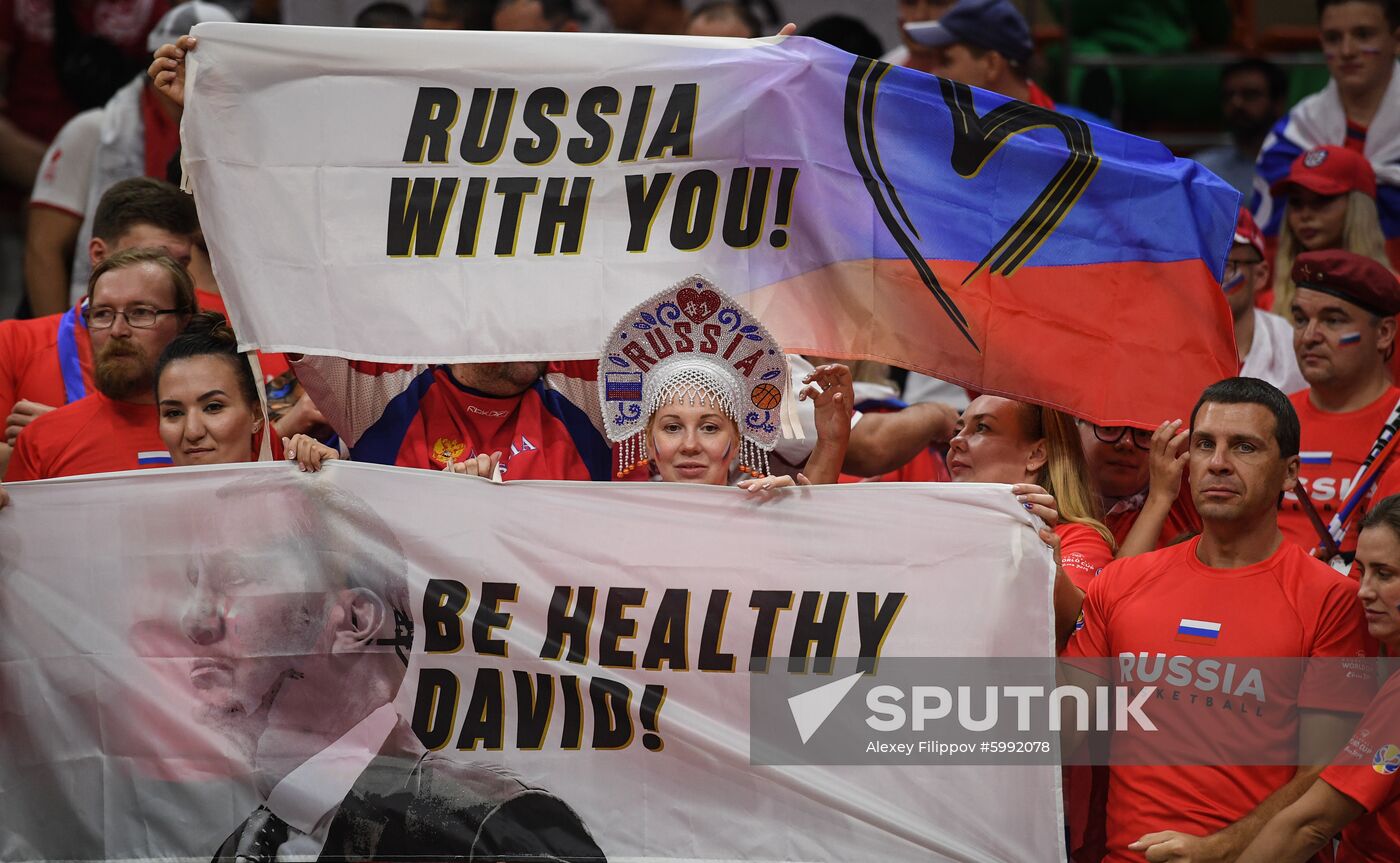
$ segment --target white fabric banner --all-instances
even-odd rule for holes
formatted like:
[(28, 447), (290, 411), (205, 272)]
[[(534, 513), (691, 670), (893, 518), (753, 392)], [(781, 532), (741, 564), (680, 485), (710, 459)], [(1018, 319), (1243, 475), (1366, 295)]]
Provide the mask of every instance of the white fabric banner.
[(731, 489), (656, 484), (492, 483), (442, 474), (336, 462), (316, 476), (278, 465), (244, 465), (15, 484), (0, 523), (0, 860), (208, 860), (274, 848), (278, 859), (475, 859), (855, 861), (1058, 861), (1064, 858), (1056, 766), (754, 766), (750, 761), (750, 683), (761, 683), (768, 655), (785, 667), (790, 657), (1052, 656), (1051, 562), (1027, 515), (1003, 486), (854, 485), (801, 489), (761, 503)]
[[(1238, 194), (1197, 164), (1175, 158), (1159, 144), (918, 72), (851, 55), (809, 38), (742, 39), (551, 33), (396, 31), (209, 23), (195, 27), (200, 46), (190, 55), (182, 136), (185, 172), (197, 200), (216, 275), (243, 346), (393, 363), (594, 359), (617, 318), (643, 299), (694, 274), (706, 277), (762, 320), (787, 352), (884, 361), (992, 393), (1049, 404), (1104, 423), (1157, 424), (1164, 412), (1189, 409), (1202, 388), (1239, 368), (1219, 279), (1236, 219)], [(1177, 358), (1177, 375), (1153, 383), (1150, 405), (1132, 358), (1156, 353)], [(1091, 387), (1075, 372), (1085, 361), (1109, 371)]]

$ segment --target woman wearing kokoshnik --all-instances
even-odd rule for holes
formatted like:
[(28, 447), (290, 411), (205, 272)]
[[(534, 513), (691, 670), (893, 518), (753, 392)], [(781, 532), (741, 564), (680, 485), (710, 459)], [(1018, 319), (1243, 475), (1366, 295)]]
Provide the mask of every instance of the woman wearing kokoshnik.
[(727, 485), (734, 469), (748, 476), (736, 484), (754, 493), (795, 485), (836, 483), (849, 439), (854, 396), (850, 370), (842, 364), (821, 365), (802, 381), (807, 385), (796, 398), (813, 400), (818, 438), (803, 472), (794, 477), (768, 475), (768, 457), (782, 433), (784, 400), (789, 397), (789, 370), (785, 351), (756, 317), (701, 276), (693, 276), (643, 301), (620, 319), (604, 346), (599, 364), (598, 382), (603, 424), (614, 448), (617, 477), (622, 478), (644, 468), (663, 481)]

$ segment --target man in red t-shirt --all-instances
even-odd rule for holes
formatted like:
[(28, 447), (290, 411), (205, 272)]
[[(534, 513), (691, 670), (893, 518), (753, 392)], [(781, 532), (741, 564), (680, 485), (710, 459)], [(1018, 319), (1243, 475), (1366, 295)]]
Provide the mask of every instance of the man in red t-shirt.
[[(1150, 684), (1155, 687), (1143, 710), (1162, 732), (1117, 735), (1112, 739), (1106, 824), (1109, 861), (1232, 859), (1248, 845), (1269, 817), (1298, 798), (1319, 773), (1323, 762), (1344, 743), (1375, 688), (1366, 675), (1344, 680), (1320, 673), (1282, 684), (1268, 657), (1365, 656), (1370, 648), (1354, 584), (1282, 537), (1278, 526), (1277, 499), (1297, 481), (1298, 424), (1289, 401), (1277, 388), (1256, 379), (1232, 378), (1207, 388), (1191, 417), (1188, 464), (1192, 497), (1202, 521), (1203, 535), (1185, 543), (1112, 563), (1088, 586), (1081, 624), (1064, 648), (1064, 657), (1110, 657), (1117, 683), (1135, 692)], [(1306, 766), (1256, 766), (1265, 752)], [(1214, 752), (1223, 763), (1200, 765), (1202, 751)], [(1190, 728), (1188, 749), (1171, 731)]]
[[(1395, 348), (1396, 326), (1394, 315), (1400, 311), (1400, 284), (1384, 266), (1365, 257), (1339, 250), (1300, 253), (1291, 274), (1298, 288), (1290, 310), (1295, 329), (1294, 347), (1302, 373), (1311, 387), (1290, 396), (1300, 420), (1301, 436), (1299, 487), (1285, 496), (1279, 523), (1286, 537), (1308, 549), (1317, 548), (1322, 538), (1310, 520), (1300, 495), (1306, 495), (1324, 525), (1343, 509), (1361, 467), (1400, 398), (1400, 389), (1393, 386), (1385, 360)], [(1384, 489), (1400, 480), (1400, 468), (1391, 467), (1379, 477), (1377, 488)], [(1344, 555), (1355, 549), (1355, 530), (1350, 530), (1339, 546)], [(1365, 507), (1358, 505), (1350, 522), (1358, 523)]]
[[(59, 65), (54, 55), (57, 26), (53, 0), (0, 0), (0, 63), (6, 71), (3, 114), (25, 133), (43, 142), (50, 140), (69, 117), (88, 106), (74, 103), (64, 90), (59, 77)], [(140, 68), (143, 56), (148, 56), (147, 35), (172, 4), (166, 0), (68, 0), (75, 28), (81, 35), (102, 38), (114, 44), (128, 60), (132, 74)]]
[[(63, 313), (31, 319), (0, 322), (0, 412), (7, 416), (4, 441), (0, 445), (0, 474), (4, 471), (18, 432), (37, 417), (59, 406), (77, 401), (92, 392), (92, 351), (80, 302)], [(131, 248), (158, 248), (184, 265), (190, 262), (192, 234), (199, 228), (192, 198), (170, 184), (145, 178), (135, 178), (117, 183), (103, 196), (98, 208), (94, 236), (87, 250), (94, 266), (112, 254)]]
[[(34, 315), (57, 313), (86, 293), (90, 269), (87, 247), (94, 232), (94, 216), (100, 198), (114, 182), (141, 175), (165, 180), (171, 160), (179, 148), (179, 109), (151, 85), (146, 75), (131, 76), (104, 105), (74, 116), (53, 139), (34, 183), (26, 232), (25, 285)], [(188, 32), (195, 23), (206, 21), (234, 22), (232, 14), (212, 2), (178, 4), (159, 21), (147, 44), (149, 51)]]
[(116, 253), (96, 266), (84, 313), (91, 336), (94, 359), (93, 378), (97, 392), (40, 416), (20, 432), (5, 478), (8, 482), (153, 467), (172, 463), (158, 432), (158, 415), (153, 392), (155, 365), (161, 353), (196, 310), (193, 283), (183, 266), (160, 250), (139, 248)]

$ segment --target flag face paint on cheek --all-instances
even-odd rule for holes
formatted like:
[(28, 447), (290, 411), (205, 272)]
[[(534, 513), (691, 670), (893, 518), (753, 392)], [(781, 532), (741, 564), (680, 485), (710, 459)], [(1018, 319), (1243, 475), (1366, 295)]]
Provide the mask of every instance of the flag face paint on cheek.
[(1226, 280), (1222, 287), (1223, 292), (1227, 294), (1231, 293), (1244, 283), (1245, 276), (1242, 272), (1231, 278)]
[(1351, 332), (1343, 334), (1339, 337), (1338, 344), (1341, 345), (1353, 345), (1358, 344), (1361, 340), (1361, 332)]

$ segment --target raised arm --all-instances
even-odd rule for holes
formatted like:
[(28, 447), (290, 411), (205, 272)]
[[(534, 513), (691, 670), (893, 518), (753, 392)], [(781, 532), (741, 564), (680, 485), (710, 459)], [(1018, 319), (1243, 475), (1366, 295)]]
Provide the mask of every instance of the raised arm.
[(334, 357), (310, 355), (288, 355), (291, 367), (309, 397), (331, 427), (348, 447), (354, 447), (365, 432), (379, 421), (393, 400), (405, 392), (417, 376), (430, 367), (421, 365), (396, 365), (356, 362)]
[(1045, 526), (1039, 530), (1038, 536), (1051, 550), (1055, 566), (1053, 598), (1057, 650), (1062, 650), (1073, 632), (1083, 606), (1085, 592), (1075, 585), (1063, 566), (1061, 536), (1054, 530), (1060, 523), (1058, 508), (1055, 498), (1042, 487), (1034, 484), (1023, 483), (1012, 485), (1010, 489), (1024, 508), (1045, 522)]
[(1130, 531), (1119, 547), (1116, 557), (1125, 558), (1155, 550), (1159, 537), (1168, 517), (1180, 494), (1185, 464), (1190, 454), (1184, 445), (1190, 430), (1181, 428), (1183, 422), (1178, 419), (1161, 425), (1153, 432), (1150, 459), (1150, 479), (1148, 496)]
[(838, 481), (852, 429), (851, 422), (854, 398), (853, 381), (850, 369), (843, 364), (834, 363), (817, 367), (802, 379), (805, 385), (797, 396), (801, 400), (810, 400), (813, 405), (813, 416), (817, 437), (803, 471), (795, 476), (769, 476), (742, 480), (737, 485), (751, 493), (762, 493), (794, 485), (833, 484)]
[(1316, 710), (1301, 710), (1299, 721), (1299, 759), (1302, 763), (1292, 779), (1264, 800), (1248, 814), (1224, 829), (1207, 836), (1196, 836), (1172, 830), (1149, 833), (1130, 845), (1128, 849), (1144, 854), (1149, 861), (1192, 861), (1235, 861), (1258, 837), (1270, 821), (1298, 801), (1315, 783), (1324, 768), (1348, 740), (1357, 720), (1356, 714)]
[(166, 43), (157, 50), (147, 72), (158, 91), (168, 97), (181, 112), (183, 108), (186, 73), (186, 54), (197, 47), (197, 39), (192, 36), (186, 35), (178, 38), (175, 43)]
[(1366, 811), (1363, 807), (1322, 780), (1318, 780), (1295, 802), (1285, 808), (1267, 823), (1236, 863), (1305, 863), (1330, 843), (1336, 834)]
[(950, 405), (938, 403), (919, 403), (891, 413), (864, 413), (853, 427), (843, 467), (845, 472), (859, 476), (877, 476), (900, 468), (932, 444), (945, 442), (953, 436), (959, 412)]
[(804, 469), (804, 476), (814, 484), (830, 484), (838, 481), (852, 431), (851, 422), (854, 400), (853, 379), (849, 368), (842, 364), (829, 364), (818, 367), (803, 379), (806, 385), (799, 395), (799, 399), (809, 399), (813, 402), (818, 439)]

